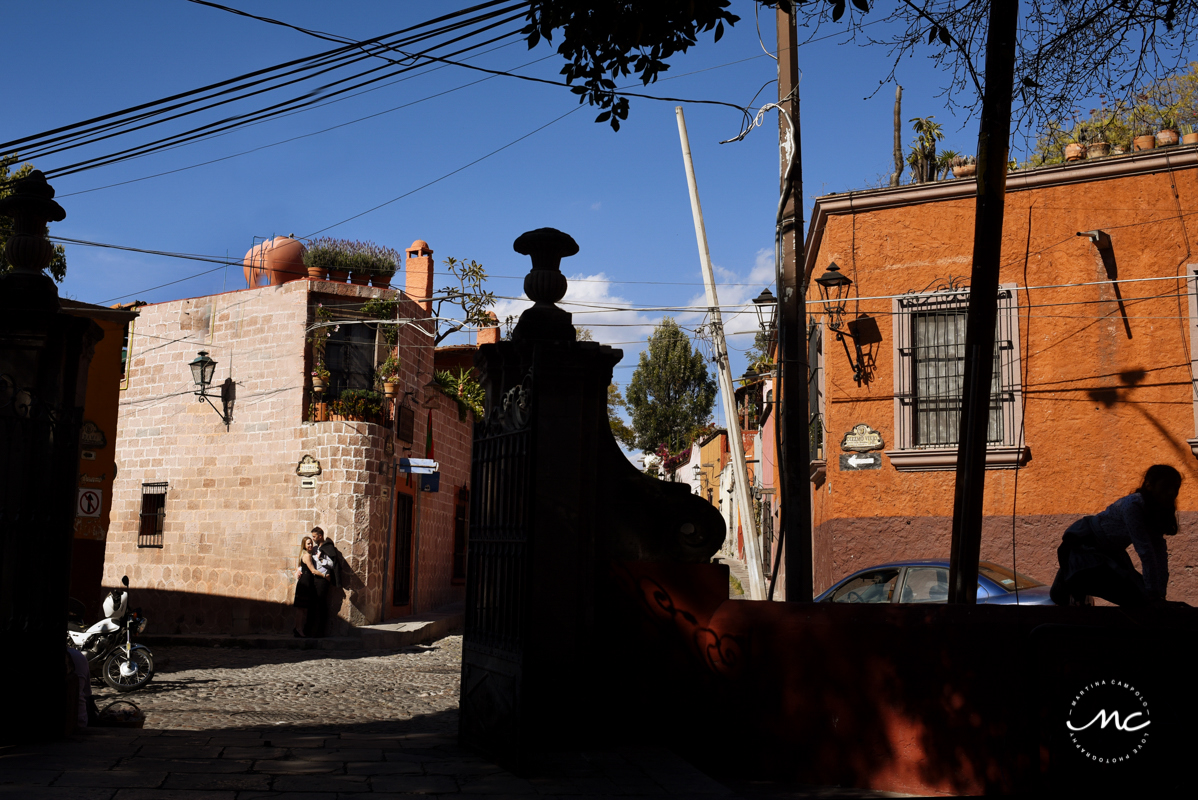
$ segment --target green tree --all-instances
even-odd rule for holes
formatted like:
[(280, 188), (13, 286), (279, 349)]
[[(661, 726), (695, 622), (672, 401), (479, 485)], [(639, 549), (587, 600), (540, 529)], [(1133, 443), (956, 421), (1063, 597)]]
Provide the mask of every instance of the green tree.
[[(444, 261), (449, 273), (457, 280), (457, 286), (451, 285), (440, 289), (441, 296), (436, 300), (435, 315), (438, 319), (438, 330), (434, 343), (438, 345), (448, 337), (466, 326), (487, 327), (494, 323), (488, 311), (495, 303), (494, 293), (482, 289), (487, 277), (485, 267), (472, 260), (468, 262), (450, 257)], [(442, 308), (446, 303), (462, 311), (462, 319), (447, 319), (442, 317)]]
[(647, 453), (655, 452), (663, 443), (671, 452), (677, 452), (689, 444), (692, 433), (709, 421), (716, 394), (716, 382), (708, 371), (705, 357), (697, 349), (693, 349), (686, 334), (673, 319), (666, 317), (649, 338), (626, 391), (627, 403), (630, 408), (636, 448)]
[[(18, 159), (17, 155), (0, 156), (0, 197), (6, 197), (13, 192), (12, 183), (28, 175), (34, 168), (32, 164), (26, 163), (10, 173), (9, 167), (16, 163)], [(4, 254), (4, 250), (8, 236), (12, 229), (13, 221), (10, 217), (0, 216), (0, 276), (7, 274), (12, 268)], [(67, 267), (64, 246), (56, 245), (48, 270), (52, 278), (60, 284), (64, 279)]]
[(636, 448), (636, 439), (634, 429), (626, 423), (619, 414), (620, 409), (628, 410), (628, 405), (615, 383), (609, 384), (607, 396), (608, 418), (610, 427), (614, 436), (618, 442), (631, 451)]

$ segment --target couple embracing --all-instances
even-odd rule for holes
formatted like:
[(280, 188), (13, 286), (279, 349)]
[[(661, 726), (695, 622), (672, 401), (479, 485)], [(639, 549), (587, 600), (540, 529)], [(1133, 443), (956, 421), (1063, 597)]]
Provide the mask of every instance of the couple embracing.
[(298, 638), (317, 637), (323, 634), (327, 615), (327, 597), (331, 587), (340, 587), (339, 569), (340, 554), (331, 541), (326, 539), (322, 528), (314, 527), (310, 536), (306, 536), (301, 540), (300, 559), (296, 571), (297, 580), (294, 601), (296, 617), (292, 635)]

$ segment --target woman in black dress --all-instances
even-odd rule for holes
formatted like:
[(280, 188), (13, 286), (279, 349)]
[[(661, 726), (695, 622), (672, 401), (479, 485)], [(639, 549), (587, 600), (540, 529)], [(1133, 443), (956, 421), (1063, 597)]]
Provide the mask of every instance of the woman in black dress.
[[(329, 578), (328, 571), (324, 569), (316, 562), (315, 557), (318, 551), (311, 536), (305, 536), (301, 541), (300, 559), (297, 569), (297, 580), (293, 606), (297, 609), (293, 637), (304, 638), (312, 628), (312, 623), (323, 621), (323, 613)], [(304, 624), (306, 616), (308, 625)]]

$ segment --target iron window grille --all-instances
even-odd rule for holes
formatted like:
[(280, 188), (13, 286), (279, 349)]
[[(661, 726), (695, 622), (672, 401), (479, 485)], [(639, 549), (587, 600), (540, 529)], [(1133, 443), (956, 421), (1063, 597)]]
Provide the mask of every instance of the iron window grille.
[(142, 502), (137, 544), (138, 548), (162, 548), (165, 513), (165, 506), (168, 482), (142, 483)]
[[(955, 469), (962, 401), (967, 310), (969, 291), (955, 286), (927, 293), (912, 294), (894, 300), (895, 386), (895, 450), (886, 452), (897, 470)], [(1021, 441), (1022, 415), (1017, 297), (1012, 286), (1000, 287), (996, 322), (994, 359), (988, 432), (987, 467), (1012, 467), (1026, 459), (1026, 449)]]

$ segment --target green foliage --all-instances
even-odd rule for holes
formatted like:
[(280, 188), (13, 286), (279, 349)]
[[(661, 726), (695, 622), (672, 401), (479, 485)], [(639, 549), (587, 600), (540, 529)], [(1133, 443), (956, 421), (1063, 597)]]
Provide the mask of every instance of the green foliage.
[(921, 183), (936, 180), (940, 166), (936, 153), (937, 142), (942, 139), (944, 135), (940, 124), (933, 121), (934, 117), (930, 116), (926, 118), (914, 118), (910, 121), (917, 136), (907, 157), (907, 162), (912, 168), (912, 183)]
[[(561, 30), (562, 36), (557, 52), (567, 60), (560, 72), (580, 100), (602, 110), (595, 121), (609, 123), (615, 132), (629, 112), (628, 98), (616, 93), (616, 81), (633, 74), (647, 86), (670, 68), (667, 59), (677, 53), (684, 53), (696, 43), (700, 33), (713, 31), (713, 42), (718, 42), (724, 32), (724, 25), (732, 26), (741, 18), (727, 11), (728, 0), (658, 0), (648, 3), (625, 0), (532, 0), (527, 13), (528, 25), (521, 30), (531, 50), (543, 39), (551, 43), (555, 32)], [(838, 0), (843, 11), (844, 0)]]
[(619, 415), (619, 409), (628, 409), (628, 405), (615, 383), (608, 385), (607, 396), (607, 405), (609, 425), (616, 440), (626, 448), (632, 450), (636, 448), (635, 432)]
[(495, 304), (494, 292), (483, 291), (482, 287), (487, 277), (485, 268), (473, 260), (466, 262), (450, 257), (443, 261), (449, 272), (457, 281), (457, 286), (450, 285), (440, 290), (442, 297), (438, 298), (435, 316), (442, 317), (442, 308), (445, 303), (458, 307), (463, 312), (463, 319), (451, 321), (442, 328), (443, 319), (437, 323), (439, 331), (434, 344), (440, 344), (444, 339), (468, 325), (479, 328), (491, 326), (493, 322), (488, 310)]
[(400, 255), (398, 251), (369, 241), (348, 240), (331, 237), (318, 237), (307, 244), (303, 257), (304, 265), (323, 269), (392, 276), (398, 269)]
[(666, 317), (658, 328), (650, 336), (626, 391), (627, 404), (631, 410), (632, 427), (635, 432), (635, 447), (649, 454), (664, 445), (673, 453), (689, 444), (689, 436), (694, 429), (708, 423), (716, 395), (716, 382), (708, 371), (705, 357), (690, 345), (689, 338), (673, 319)]
[(382, 411), (384, 400), (383, 396), (377, 392), (370, 390), (348, 389), (341, 392), (338, 398), (330, 404), (330, 412), (353, 419), (370, 420), (378, 417)]
[[(33, 164), (25, 163), (10, 173), (9, 167), (18, 162), (16, 154), (0, 157), (0, 198), (13, 193), (12, 182), (26, 176), (34, 170)], [(47, 269), (54, 282), (61, 283), (65, 278), (67, 266), (64, 246), (55, 244), (53, 255)], [(6, 274), (13, 268), (8, 262), (4, 252), (8, 236), (12, 230), (13, 222), (10, 217), (0, 216), (0, 277)]]
[(473, 411), (477, 420), (484, 416), (485, 390), (473, 377), (471, 371), (465, 368), (460, 368), (456, 376), (445, 370), (437, 371), (435, 375), (436, 382), (447, 394), (458, 402), (460, 409)]
[[(372, 298), (362, 305), (360, 309), (362, 313), (380, 320), (396, 320), (398, 316), (399, 305), (398, 301), (384, 298)], [(386, 325), (381, 327), (384, 341), (389, 347), (394, 347), (398, 341), (398, 325)]]
[(748, 361), (748, 371), (760, 374), (772, 371), (774, 367), (774, 362), (771, 349), (771, 337), (759, 329), (755, 335), (753, 346), (746, 353)]

